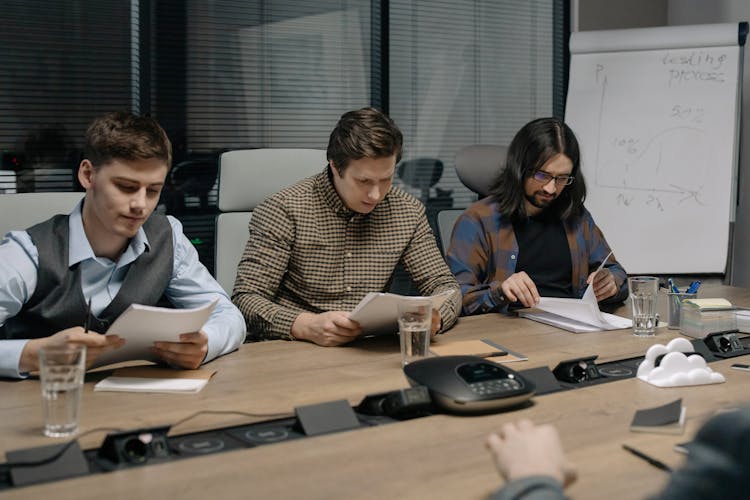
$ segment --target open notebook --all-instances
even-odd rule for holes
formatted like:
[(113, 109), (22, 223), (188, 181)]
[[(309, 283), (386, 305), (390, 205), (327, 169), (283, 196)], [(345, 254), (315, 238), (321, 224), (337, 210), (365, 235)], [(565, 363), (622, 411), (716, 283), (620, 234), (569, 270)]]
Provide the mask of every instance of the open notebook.
[(593, 332), (607, 330), (625, 329), (632, 327), (632, 320), (608, 313), (602, 312), (599, 308), (592, 286), (588, 286), (582, 299), (542, 297), (535, 308), (518, 311), (519, 316), (551, 325), (576, 333)]

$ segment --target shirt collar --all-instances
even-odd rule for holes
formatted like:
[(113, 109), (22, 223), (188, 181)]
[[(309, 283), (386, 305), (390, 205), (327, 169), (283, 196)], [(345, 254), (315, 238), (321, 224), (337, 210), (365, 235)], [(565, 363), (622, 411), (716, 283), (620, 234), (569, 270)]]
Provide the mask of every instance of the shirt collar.
[[(97, 259), (86, 235), (83, 227), (82, 216), (82, 208), (85, 198), (80, 201), (69, 215), (69, 267), (88, 259)], [(132, 239), (118, 261), (118, 266), (126, 265), (132, 262), (145, 252), (150, 249), (148, 239), (142, 226)]]
[(349, 209), (343, 202), (335, 188), (332, 178), (332, 173), (327, 165), (325, 171), (317, 175), (315, 181), (315, 187), (327, 204), (336, 215), (342, 218), (350, 218), (358, 214), (357, 213)]

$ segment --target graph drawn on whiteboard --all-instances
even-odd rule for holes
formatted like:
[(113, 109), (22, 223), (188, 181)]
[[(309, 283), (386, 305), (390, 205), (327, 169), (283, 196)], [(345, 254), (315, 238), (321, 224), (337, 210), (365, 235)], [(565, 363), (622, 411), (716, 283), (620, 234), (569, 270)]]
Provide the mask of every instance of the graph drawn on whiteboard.
[[(586, 205), (628, 273), (701, 273), (724, 272), (736, 190), (736, 156), (741, 50), (737, 44), (737, 24), (704, 27), (673, 27), (576, 33), (571, 39), (570, 75), (565, 119), (578, 137), (581, 150), (581, 168), (587, 184)], [(707, 38), (698, 41), (696, 33), (708, 34)], [(722, 32), (717, 44), (713, 32)], [(709, 45), (699, 45), (711, 38)]]
[[(598, 103), (593, 160), (585, 165), (595, 170), (588, 178), (595, 187), (611, 189), (615, 204), (624, 207), (639, 206), (659, 212), (674, 209), (684, 210), (686, 205), (703, 206), (712, 203), (712, 184), (719, 180), (712, 166), (716, 161), (717, 147), (710, 131), (718, 126), (715, 121), (727, 118), (713, 104), (696, 97), (696, 87), (729, 87), (725, 90), (731, 93), (734, 82), (725, 52), (700, 50), (673, 50), (653, 53), (653, 66), (657, 69), (641, 79), (621, 72), (628, 72), (627, 54), (618, 54), (622, 61), (596, 63), (593, 69), (593, 79), (598, 91)], [(665, 90), (655, 99), (645, 98), (638, 90), (639, 83), (643, 84), (643, 92), (653, 92), (653, 85), (657, 84)], [(633, 123), (627, 118), (638, 107), (646, 107), (640, 116), (650, 117), (642, 123)], [(705, 169), (685, 173), (685, 165), (705, 164)], [(636, 104), (634, 99), (623, 99), (623, 90), (637, 97), (642, 103)], [(610, 85), (610, 78), (626, 83), (620, 88)], [(698, 92), (699, 96), (711, 96), (714, 92)], [(656, 112), (661, 116), (654, 120)], [(733, 109), (725, 110), (733, 114)]]

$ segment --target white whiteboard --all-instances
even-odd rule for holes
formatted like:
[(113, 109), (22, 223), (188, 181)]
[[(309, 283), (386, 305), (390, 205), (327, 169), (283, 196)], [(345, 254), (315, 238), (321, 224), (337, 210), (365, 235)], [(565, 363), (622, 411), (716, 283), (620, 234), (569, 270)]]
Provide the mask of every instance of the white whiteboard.
[(723, 273), (726, 269), (730, 224), (734, 216), (743, 49), (738, 43), (738, 23), (583, 32), (572, 34), (569, 85), (566, 108), (566, 120), (578, 137), (581, 148), (582, 169), (587, 183), (586, 205), (628, 274)]

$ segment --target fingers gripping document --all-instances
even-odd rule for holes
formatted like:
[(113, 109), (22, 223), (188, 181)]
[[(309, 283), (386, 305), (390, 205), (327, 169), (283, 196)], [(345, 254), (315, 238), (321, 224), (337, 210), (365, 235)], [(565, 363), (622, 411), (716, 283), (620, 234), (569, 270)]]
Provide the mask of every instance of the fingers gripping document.
[(157, 361), (158, 359), (150, 350), (155, 341), (174, 342), (179, 342), (181, 334), (200, 331), (210, 316), (216, 304), (216, 300), (203, 306), (190, 309), (173, 309), (133, 304), (122, 314), (115, 321), (107, 331), (107, 335), (117, 335), (126, 341), (124, 345), (114, 351), (102, 354), (94, 363), (92, 367), (97, 367), (129, 360), (142, 360)]
[(543, 297), (534, 309), (524, 310), (519, 311), (519, 316), (544, 323), (577, 333), (632, 328), (632, 320), (600, 311), (592, 286), (589, 286), (581, 299)]
[[(582, 299), (542, 297), (537, 305), (532, 309), (518, 311), (520, 316), (544, 323), (577, 333), (632, 328), (632, 320), (600, 311), (593, 287), (588, 285)], [(600, 271), (611, 254), (611, 251), (597, 269), (595, 273)]]
[[(363, 330), (363, 335), (395, 334), (398, 330), (398, 302), (407, 297), (396, 294), (369, 292), (360, 302), (350, 314), (350, 319), (359, 323)], [(447, 290), (431, 297), (433, 310), (439, 308), (455, 291)]]

